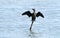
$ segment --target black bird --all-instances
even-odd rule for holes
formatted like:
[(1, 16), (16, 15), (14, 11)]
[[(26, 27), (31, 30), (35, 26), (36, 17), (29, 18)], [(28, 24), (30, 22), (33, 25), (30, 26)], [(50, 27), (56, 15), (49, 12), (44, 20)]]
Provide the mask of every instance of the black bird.
[(33, 13), (32, 13), (29, 11), (24, 12), (22, 15), (27, 15), (28, 17), (32, 17), (32, 23), (30, 27), (30, 32), (32, 27), (34, 20), (35, 22), (36, 17), (42, 16), (40, 17), (44, 18), (44, 16), (41, 12), (35, 13), (35, 9), (31, 9), (33, 10)]

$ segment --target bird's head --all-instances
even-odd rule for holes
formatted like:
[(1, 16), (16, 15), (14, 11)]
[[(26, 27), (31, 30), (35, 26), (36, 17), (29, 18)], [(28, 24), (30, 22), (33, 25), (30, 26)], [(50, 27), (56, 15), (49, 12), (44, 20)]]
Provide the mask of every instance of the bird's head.
[(34, 12), (35, 14), (35, 9), (32, 9)]

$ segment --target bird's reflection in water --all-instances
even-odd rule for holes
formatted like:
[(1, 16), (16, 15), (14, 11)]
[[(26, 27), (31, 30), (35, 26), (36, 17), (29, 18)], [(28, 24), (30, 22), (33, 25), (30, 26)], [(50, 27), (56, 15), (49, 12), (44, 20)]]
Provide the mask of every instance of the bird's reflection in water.
[(30, 31), (29, 37), (32, 38), (37, 38), (37, 34), (36, 36), (37, 33)]

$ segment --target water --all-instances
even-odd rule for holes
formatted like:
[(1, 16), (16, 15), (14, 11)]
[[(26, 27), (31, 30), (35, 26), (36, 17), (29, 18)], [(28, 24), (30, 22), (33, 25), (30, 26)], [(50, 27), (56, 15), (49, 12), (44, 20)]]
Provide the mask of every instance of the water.
[[(0, 0), (0, 38), (60, 38), (60, 0)], [(37, 13), (38, 11), (42, 12), (45, 17), (46, 18), (40, 18), (42, 17), (37, 18), (33, 26), (32, 31), (29, 31), (29, 28), (31, 24), (31, 18), (30, 18), (27, 16), (22, 16), (21, 14), (26, 11), (28, 10), (33, 11), (30, 9), (35, 8)]]

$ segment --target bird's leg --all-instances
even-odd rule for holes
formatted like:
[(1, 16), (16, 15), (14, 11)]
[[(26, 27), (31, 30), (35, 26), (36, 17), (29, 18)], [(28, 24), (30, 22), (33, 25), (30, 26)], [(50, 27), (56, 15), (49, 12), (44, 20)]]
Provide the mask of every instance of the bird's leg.
[(32, 27), (34, 21), (33, 20), (30, 27), (30, 31), (31, 31)]

